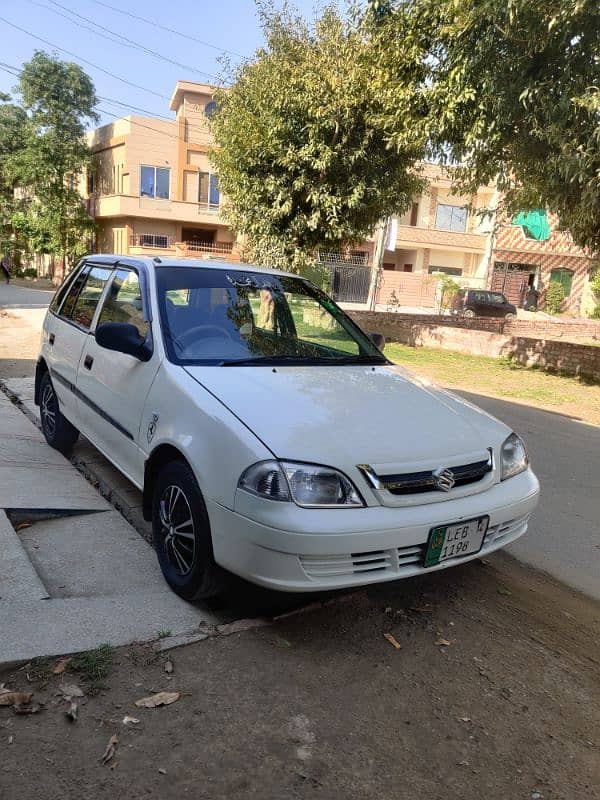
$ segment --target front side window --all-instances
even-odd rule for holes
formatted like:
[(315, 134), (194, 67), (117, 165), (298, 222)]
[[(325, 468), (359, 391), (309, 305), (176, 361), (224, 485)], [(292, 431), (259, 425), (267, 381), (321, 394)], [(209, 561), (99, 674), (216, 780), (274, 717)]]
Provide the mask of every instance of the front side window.
[(158, 299), (163, 336), (170, 361), (181, 364), (200, 364), (226, 366), (232, 364), (254, 365), (283, 364), (307, 365), (361, 363), (375, 364), (386, 363), (385, 358), (366, 335), (325, 295), (313, 286), (298, 278), (260, 273), (183, 267), (157, 267), (156, 272)]
[(144, 319), (141, 289), (138, 274), (132, 270), (119, 268), (116, 273), (104, 301), (98, 320), (98, 324), (106, 322), (119, 322), (132, 324), (136, 327), (140, 336), (144, 339), (148, 332), (148, 324)]
[(85, 282), (80, 290), (77, 298), (72, 306), (68, 311), (65, 307), (70, 296), (67, 299), (61, 315), (71, 320), (81, 327), (86, 329), (90, 328), (95, 311), (107, 281), (111, 274), (113, 268), (91, 267), (87, 273)]
[(456, 232), (465, 232), (467, 219), (467, 209), (463, 207), (442, 204), (438, 204), (436, 213), (435, 228), (441, 230), (446, 230)]
[(160, 199), (169, 199), (170, 195), (170, 169), (166, 168), (150, 166), (142, 166), (140, 174), (140, 195), (143, 197), (148, 197)]

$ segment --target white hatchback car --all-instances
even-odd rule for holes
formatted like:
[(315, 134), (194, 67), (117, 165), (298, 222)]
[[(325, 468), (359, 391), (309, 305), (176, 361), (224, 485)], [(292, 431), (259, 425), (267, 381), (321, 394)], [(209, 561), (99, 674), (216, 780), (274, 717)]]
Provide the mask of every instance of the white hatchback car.
[(522, 440), (504, 424), (451, 393), (426, 384), (389, 362), (366, 334), (324, 293), (299, 276), (241, 264), (103, 256), (86, 257), (57, 291), (44, 322), (35, 393), (47, 442), (66, 452), (81, 432), (143, 492), (145, 517), (152, 520), (154, 543), (163, 574), (174, 591), (188, 599), (206, 597), (218, 591), (223, 568), (258, 584), (285, 591), (312, 591), (367, 584), (438, 570), (486, 554), (522, 536), (538, 500), (539, 487)]

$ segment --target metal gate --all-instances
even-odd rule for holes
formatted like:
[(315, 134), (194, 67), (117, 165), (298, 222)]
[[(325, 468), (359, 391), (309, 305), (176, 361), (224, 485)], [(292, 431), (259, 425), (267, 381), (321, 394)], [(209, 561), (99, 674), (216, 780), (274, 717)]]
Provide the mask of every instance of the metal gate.
[(529, 279), (531, 274), (535, 274), (537, 267), (534, 265), (517, 263), (495, 262), (490, 283), (490, 290), (495, 291), (502, 292), (510, 302), (518, 306), (521, 305), (529, 287)]
[(329, 290), (334, 299), (341, 302), (365, 303), (368, 298), (371, 279), (370, 253), (366, 250), (358, 250), (342, 253), (338, 251), (321, 252), (317, 253), (317, 263), (325, 268), (329, 274)]

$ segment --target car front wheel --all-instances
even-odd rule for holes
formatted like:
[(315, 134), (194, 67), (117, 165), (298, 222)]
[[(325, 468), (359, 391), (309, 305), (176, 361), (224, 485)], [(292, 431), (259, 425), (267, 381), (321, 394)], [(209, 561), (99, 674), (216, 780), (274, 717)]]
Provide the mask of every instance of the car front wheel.
[(50, 376), (47, 371), (41, 379), (39, 395), (40, 419), (43, 433), (48, 444), (64, 454), (68, 454), (77, 440), (79, 432), (64, 416), (61, 412), (58, 399)]
[(473, 318), (477, 315), (473, 309), (465, 309), (463, 313), (463, 317), (468, 318)]
[(209, 520), (200, 489), (190, 467), (184, 461), (173, 461), (162, 468), (155, 483), (152, 505), (153, 542), (161, 569), (166, 581), (176, 594), (187, 600), (200, 600), (214, 596), (222, 589), (223, 575), (214, 560)]

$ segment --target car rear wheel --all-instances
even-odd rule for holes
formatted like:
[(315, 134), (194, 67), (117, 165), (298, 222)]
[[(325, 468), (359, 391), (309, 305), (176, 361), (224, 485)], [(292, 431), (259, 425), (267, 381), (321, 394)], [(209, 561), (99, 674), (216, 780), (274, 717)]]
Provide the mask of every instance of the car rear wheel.
[(477, 315), (473, 309), (465, 309), (463, 313), (463, 317), (468, 318), (473, 318)]
[(153, 541), (160, 567), (167, 582), (174, 592), (186, 600), (199, 600), (215, 596), (223, 587), (223, 573), (214, 560), (209, 520), (202, 494), (190, 467), (184, 461), (173, 461), (165, 466), (159, 474), (154, 488), (152, 510)]
[(516, 314), (512, 312), (508, 312), (505, 316), (504, 319), (507, 320), (512, 320), (516, 319)]
[(64, 416), (61, 412), (58, 399), (50, 376), (47, 371), (41, 378), (39, 396), (40, 418), (43, 433), (48, 444), (64, 454), (68, 454), (77, 440), (79, 432)]

